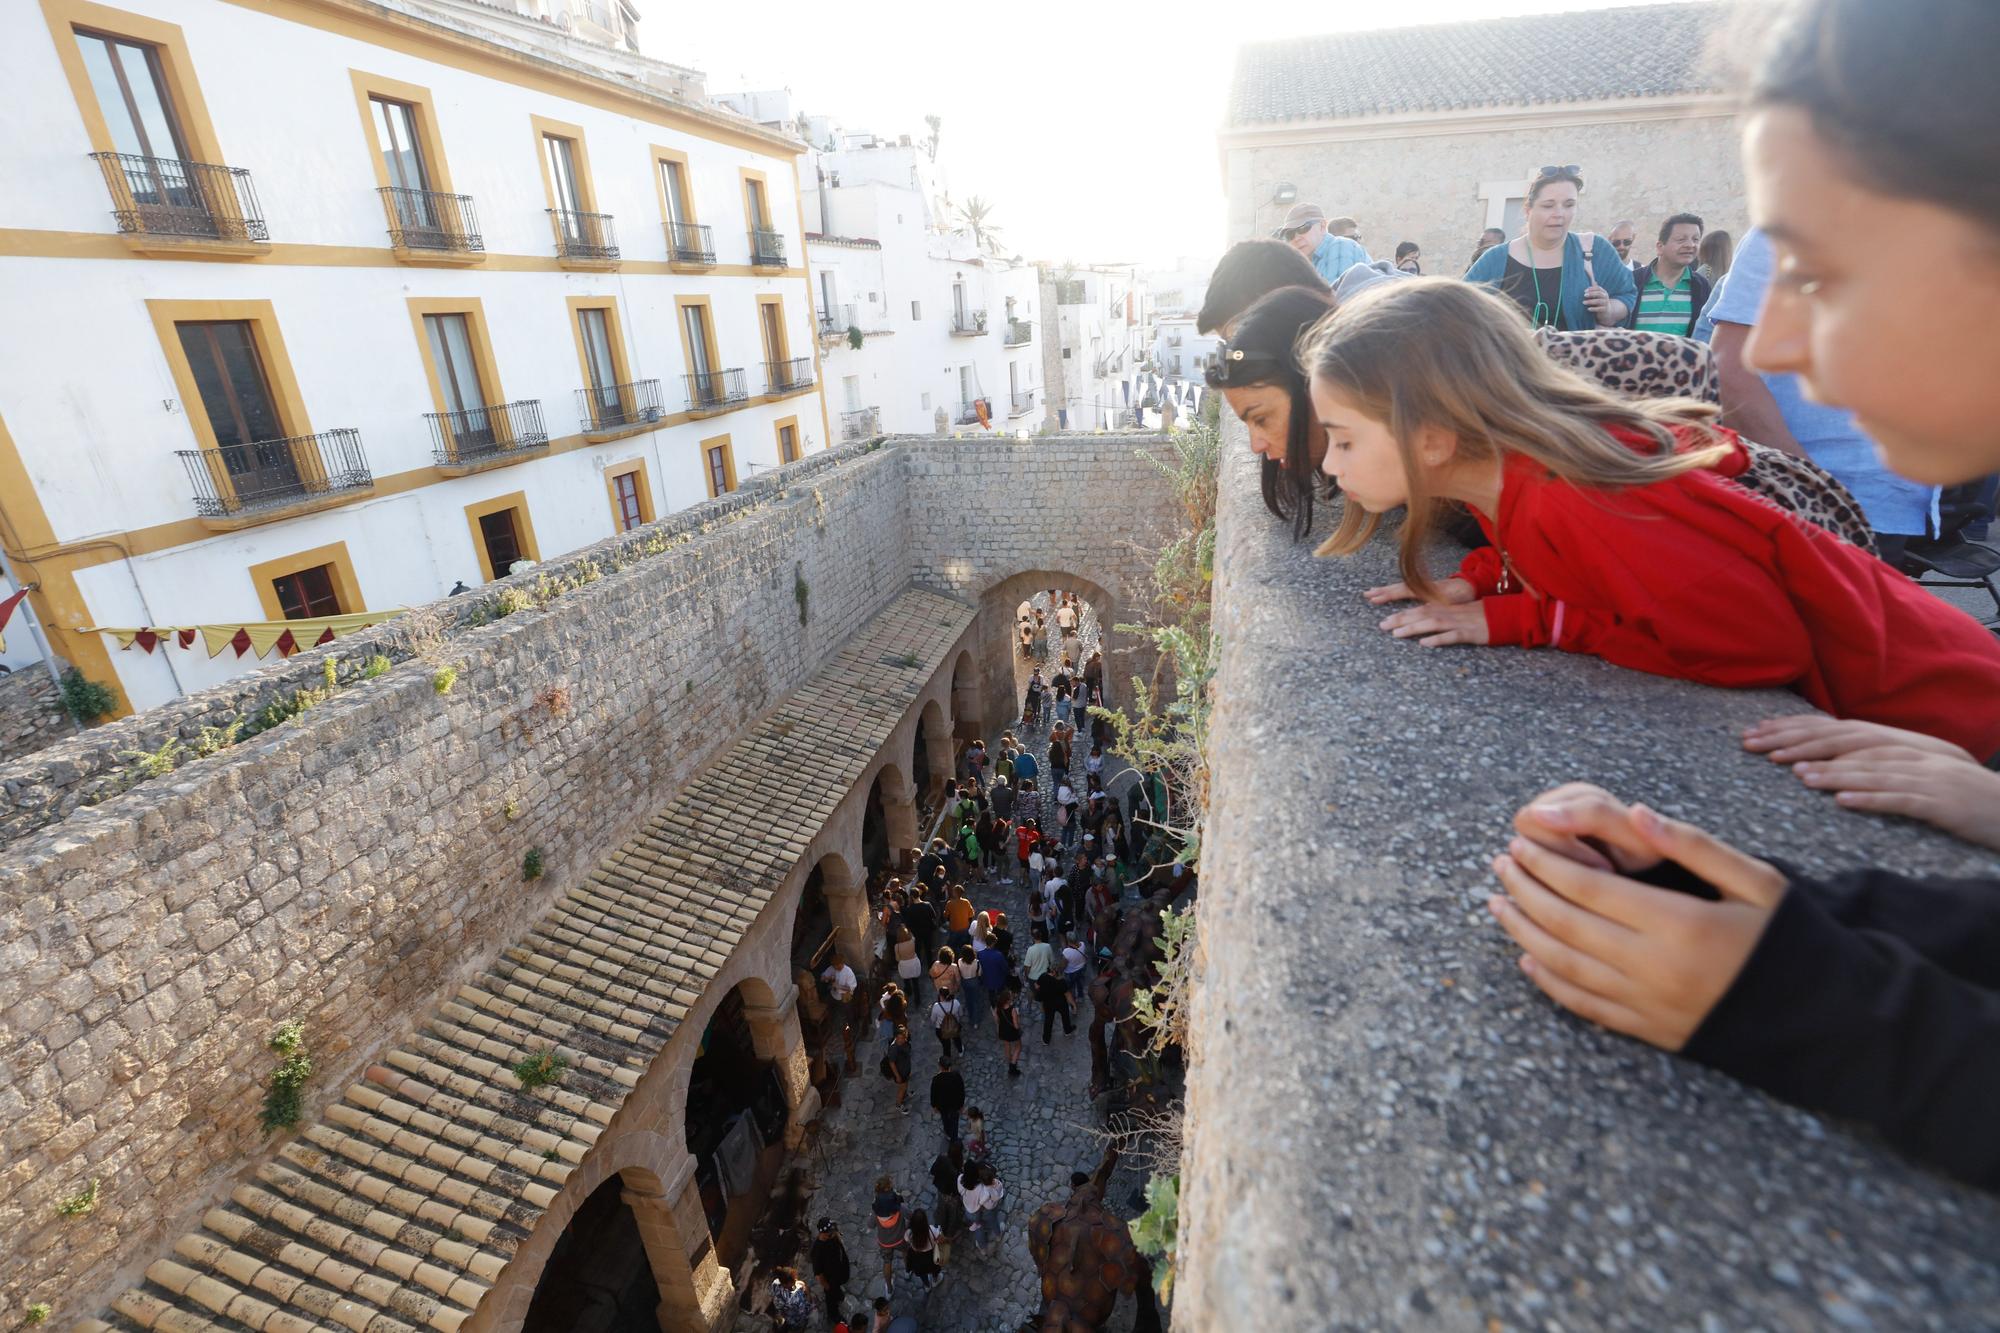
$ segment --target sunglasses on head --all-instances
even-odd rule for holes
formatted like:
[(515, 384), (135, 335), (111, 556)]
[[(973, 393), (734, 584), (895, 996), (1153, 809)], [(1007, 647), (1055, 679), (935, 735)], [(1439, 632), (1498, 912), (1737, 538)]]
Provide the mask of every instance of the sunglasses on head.
[(1240, 386), (1269, 378), (1271, 369), (1278, 359), (1267, 353), (1247, 351), (1230, 347), (1224, 342), (1208, 355), (1204, 363), (1204, 379), (1209, 387), (1217, 389)]
[(1537, 174), (1541, 176), (1572, 175), (1570, 176), (1580, 175), (1581, 170), (1580, 165), (1572, 164), (1568, 165), (1545, 165), (1538, 168)]

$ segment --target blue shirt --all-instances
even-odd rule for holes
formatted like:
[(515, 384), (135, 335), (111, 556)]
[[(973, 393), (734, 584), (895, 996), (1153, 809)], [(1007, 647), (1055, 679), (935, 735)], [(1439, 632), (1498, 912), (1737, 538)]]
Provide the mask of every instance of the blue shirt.
[(1014, 768), (1016, 779), (1032, 779), (1038, 777), (1039, 769), (1037, 761), (1027, 751), (1021, 751), (1016, 754), (1014, 762)]
[(1336, 284), (1347, 269), (1356, 264), (1366, 265), (1371, 262), (1368, 254), (1360, 244), (1351, 238), (1329, 233), (1323, 236), (1310, 259), (1320, 275), (1330, 286)]
[(996, 995), (1004, 988), (1008, 973), (1007, 958), (990, 944), (976, 953), (982, 972), (982, 987), (991, 995)]
[[(1809, 401), (1796, 373), (1759, 373), (1791, 433), (1812, 460), (1842, 483), (1860, 504), (1873, 530), (1883, 534), (1923, 535), (1935, 530), (1938, 488), (1919, 484), (1888, 471), (1873, 441), (1859, 427), (1849, 410)], [(1697, 321), (1693, 336), (1709, 343), (1717, 322), (1754, 327), (1775, 270), (1775, 251), (1762, 229), (1752, 229), (1739, 244), (1729, 272), (1720, 280)]]

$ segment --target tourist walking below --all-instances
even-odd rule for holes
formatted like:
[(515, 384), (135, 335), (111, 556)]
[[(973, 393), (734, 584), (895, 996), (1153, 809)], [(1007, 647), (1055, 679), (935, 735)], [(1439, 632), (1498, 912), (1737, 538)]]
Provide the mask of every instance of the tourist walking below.
[(907, 1272), (918, 1280), (927, 1293), (941, 1277), (937, 1252), (941, 1229), (936, 1227), (924, 1208), (911, 1209), (906, 1233), (905, 1256)]
[(840, 1322), (846, 1299), (845, 1289), (852, 1276), (851, 1259), (832, 1217), (822, 1217), (817, 1224), (815, 1237), (809, 1248), (809, 1258), (830, 1326)]
[(904, 1215), (904, 1202), (895, 1189), (892, 1176), (882, 1175), (876, 1179), (873, 1206), (874, 1224), (885, 1286), (893, 1286), (896, 1253), (906, 1242), (907, 1222)]
[(895, 937), (894, 954), (897, 974), (909, 1003), (921, 1004), (920, 980), (924, 972), (924, 966), (914, 934), (906, 924), (898, 927)]
[(1527, 314), (1531, 326), (1578, 330), (1622, 324), (1635, 301), (1631, 270), (1610, 244), (1600, 238), (1571, 231), (1583, 182), (1578, 166), (1550, 166), (1539, 169), (1529, 187), (1525, 230), (1506, 245), (1486, 252), (1466, 271), (1465, 280), (1494, 287)]
[(1057, 1017), (1061, 1018), (1066, 1035), (1073, 1035), (1075, 1031), (1072, 994), (1065, 977), (1051, 967), (1044, 970), (1034, 982), (1034, 994), (1042, 1010), (1042, 1041), (1045, 1046), (1051, 1044), (1054, 1024)]
[(1065, 978), (1073, 1003), (1079, 1004), (1083, 1001), (1088, 975), (1088, 960), (1079, 939), (1072, 935), (1065, 939), (1063, 954), (1065, 969)]
[(896, 1030), (888, 1053), (883, 1060), (883, 1073), (895, 1083), (897, 1095), (895, 1104), (900, 1114), (908, 1114), (908, 1088), (912, 1073), (912, 1057), (907, 1026), (899, 1026)]
[(891, 1042), (897, 1029), (908, 1023), (908, 1004), (900, 988), (895, 982), (885, 984), (878, 1003), (878, 1033), (885, 1046)]
[(806, 1333), (812, 1326), (817, 1309), (812, 1292), (795, 1268), (781, 1265), (772, 1271), (771, 1298), (768, 1312), (773, 1322), (775, 1333)]
[(968, 943), (958, 953), (955, 963), (959, 978), (957, 994), (964, 1011), (962, 1021), (966, 1027), (976, 1029), (984, 1026), (987, 1006), (982, 981), (983, 971), (975, 948), (968, 933)]
[(941, 1267), (950, 1265), (954, 1246), (966, 1236), (970, 1221), (956, 1186), (957, 1170), (962, 1168), (962, 1161), (959, 1168), (954, 1168), (951, 1177), (938, 1186), (937, 1200), (930, 1211), (930, 1219), (937, 1231), (936, 1244), (936, 1259)]
[(939, 1070), (932, 1078), (930, 1086), (930, 1104), (939, 1116), (946, 1140), (955, 1141), (959, 1138), (959, 1115), (966, 1102), (966, 1090), (963, 1078), (955, 1068), (949, 1053), (940, 1055)]
[(1010, 1077), (1020, 1077), (1020, 1067), (1022, 1032), (1018, 1004), (1018, 992), (1014, 982), (1010, 980), (1003, 986), (995, 1003), (996, 1033), (1006, 1059)]
[(941, 1053), (947, 1056), (963, 1054), (963, 1032), (965, 1017), (963, 1005), (954, 989), (938, 988), (931, 1010), (932, 1025), (940, 1043)]

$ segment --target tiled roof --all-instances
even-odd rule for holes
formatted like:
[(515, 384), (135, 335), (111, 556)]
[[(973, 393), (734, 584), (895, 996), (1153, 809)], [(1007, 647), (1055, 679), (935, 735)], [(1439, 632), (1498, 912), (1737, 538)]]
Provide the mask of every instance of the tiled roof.
[[(970, 607), (932, 593), (907, 591), (856, 634), (819, 671), (706, 768), (633, 839), (611, 855), (480, 976), (466, 984), (290, 1142), (145, 1271), (145, 1280), (81, 1330), (159, 1329), (171, 1333), (412, 1333), (460, 1329), (806, 849), (973, 618)], [(551, 1047), (569, 1062), (558, 1084), (529, 1091), (511, 1073), (522, 1056)]]
[(1238, 53), (1226, 124), (1231, 128), (1273, 123), (1657, 96), (1722, 90), (1705, 56), (1707, 38), (1725, 21), (1726, 5), (1703, 0), (1474, 21), (1247, 44)]

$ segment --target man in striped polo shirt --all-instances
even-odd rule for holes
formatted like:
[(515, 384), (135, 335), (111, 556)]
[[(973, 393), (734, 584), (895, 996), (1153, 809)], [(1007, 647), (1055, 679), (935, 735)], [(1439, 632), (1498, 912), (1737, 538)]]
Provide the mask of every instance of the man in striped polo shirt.
[(1678, 213), (1665, 220), (1658, 233), (1655, 261), (1632, 268), (1637, 298), (1625, 323), (1628, 328), (1688, 337), (1709, 295), (1711, 283), (1694, 270), (1704, 227), (1702, 218), (1690, 213)]

